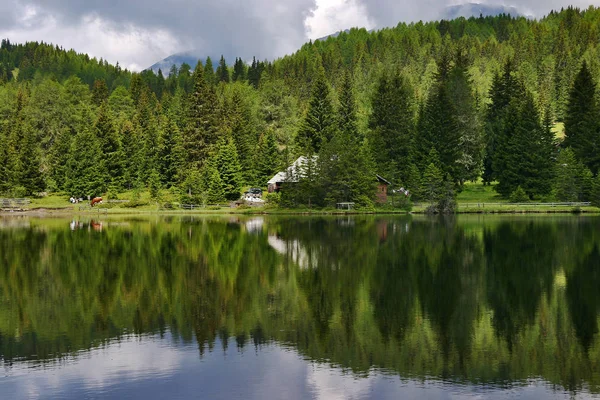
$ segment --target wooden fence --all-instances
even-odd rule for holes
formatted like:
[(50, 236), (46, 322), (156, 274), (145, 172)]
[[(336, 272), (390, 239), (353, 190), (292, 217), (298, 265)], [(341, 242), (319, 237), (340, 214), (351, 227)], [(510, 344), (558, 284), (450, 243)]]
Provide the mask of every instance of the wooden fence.
[(28, 208), (30, 204), (30, 200), (25, 198), (0, 198), (0, 209), (4, 210), (15, 211), (20, 211), (24, 210)]

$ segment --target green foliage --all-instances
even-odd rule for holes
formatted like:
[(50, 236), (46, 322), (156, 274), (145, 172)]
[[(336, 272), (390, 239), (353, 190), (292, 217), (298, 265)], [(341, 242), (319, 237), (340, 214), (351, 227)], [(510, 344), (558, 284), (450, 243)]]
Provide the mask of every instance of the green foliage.
[(106, 179), (105, 163), (102, 159), (102, 152), (100, 144), (97, 138), (88, 129), (76, 135), (71, 146), (67, 172), (67, 177), (66, 186), (67, 192), (77, 198), (90, 196), (92, 198), (100, 195), (105, 191), (108, 186)]
[[(384, 73), (379, 80), (377, 89), (373, 96), (372, 103), (373, 111), (370, 116), (369, 127), (372, 133), (371, 140), (375, 162), (380, 168), (379, 173), (387, 176), (391, 179), (395, 179), (405, 182), (409, 179), (409, 166), (413, 158), (414, 114), (412, 109), (413, 91), (404, 78), (397, 73), (390, 77), (388, 73)], [(425, 138), (420, 137), (419, 142)]]
[(241, 167), (238, 159), (238, 155), (233, 141), (230, 137), (224, 140), (222, 139), (218, 145), (218, 151), (214, 160), (214, 163), (222, 184), (223, 197), (228, 200), (235, 200), (240, 199), (242, 178), (241, 173)]
[(600, 174), (595, 177), (595, 178), (593, 182), (592, 190), (590, 199), (593, 206), (598, 207), (600, 208)]
[(325, 79), (324, 72), (320, 71), (317, 75), (311, 91), (311, 96), (305, 117), (296, 137), (296, 143), (301, 154), (312, 153), (318, 153), (324, 143), (331, 139), (334, 135), (335, 128), (335, 117), (331, 99), (329, 86)]
[(521, 203), (529, 201), (530, 199), (528, 195), (524, 189), (520, 186), (518, 186), (510, 195), (509, 201), (512, 203)]
[(434, 163), (430, 163), (427, 167), (423, 173), (421, 185), (421, 197), (425, 200), (431, 202), (437, 202), (443, 194), (444, 185), (442, 172), (436, 167)]
[(576, 159), (575, 154), (570, 147), (561, 151), (557, 159), (554, 187), (556, 200), (567, 202), (578, 202), (589, 201), (593, 176), (589, 169), (580, 161)]
[(148, 181), (148, 185), (150, 192), (150, 196), (152, 200), (156, 201), (160, 201), (161, 195), (161, 182), (159, 173), (155, 170), (154, 170), (150, 173)]
[(596, 83), (589, 70), (586, 62), (584, 61), (580, 71), (576, 77), (570, 92), (568, 106), (565, 121), (565, 137), (564, 146), (568, 147), (572, 147), (576, 157), (583, 161), (586, 165), (593, 173), (597, 173), (600, 168), (600, 157), (596, 149), (600, 146), (600, 125), (599, 121), (600, 111), (598, 107), (596, 95)]

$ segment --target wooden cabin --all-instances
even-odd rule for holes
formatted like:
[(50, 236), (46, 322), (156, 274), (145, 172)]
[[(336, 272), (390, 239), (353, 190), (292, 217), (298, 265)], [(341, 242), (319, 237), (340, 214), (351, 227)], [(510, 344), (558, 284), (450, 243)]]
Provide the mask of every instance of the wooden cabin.
[(379, 175), (376, 175), (376, 176), (378, 183), (376, 198), (376, 202), (380, 204), (384, 204), (388, 202), (387, 196), (388, 192), (388, 188), (391, 184), (391, 182), (390, 182)]

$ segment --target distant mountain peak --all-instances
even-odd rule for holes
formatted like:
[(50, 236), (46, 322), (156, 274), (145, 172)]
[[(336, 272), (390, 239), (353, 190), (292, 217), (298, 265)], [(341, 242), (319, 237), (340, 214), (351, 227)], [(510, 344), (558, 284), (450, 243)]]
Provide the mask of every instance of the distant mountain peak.
[(199, 60), (202, 60), (204, 63), (204, 59), (195, 54), (192, 50), (171, 55), (164, 59), (154, 64), (145, 70), (151, 70), (158, 74), (159, 68), (166, 77), (169, 73), (172, 66), (174, 65), (178, 68), (185, 63), (189, 65), (194, 68)]

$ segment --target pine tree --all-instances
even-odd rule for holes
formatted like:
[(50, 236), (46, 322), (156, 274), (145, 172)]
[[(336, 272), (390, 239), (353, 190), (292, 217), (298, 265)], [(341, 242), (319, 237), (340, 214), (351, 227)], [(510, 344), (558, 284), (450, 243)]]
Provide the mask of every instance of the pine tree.
[(92, 91), (92, 103), (97, 106), (100, 106), (104, 102), (108, 100), (109, 96), (109, 91), (105, 81), (102, 79), (96, 79), (94, 83)]
[(230, 75), (228, 67), (224, 58), (222, 54), (216, 72), (216, 77), (219, 82), (223, 82), (228, 83), (230, 82)]
[(564, 147), (572, 147), (576, 157), (582, 160), (594, 174), (600, 170), (600, 111), (598, 107), (596, 96), (596, 84), (587, 66), (587, 63), (584, 61), (570, 92), (565, 121), (565, 134)]
[(159, 159), (160, 175), (163, 183), (168, 188), (176, 183), (178, 171), (182, 170), (185, 158), (182, 145), (180, 133), (178, 127), (172, 120), (163, 121), (163, 129), (161, 129), (161, 135), (159, 145)]
[(279, 154), (275, 137), (272, 131), (270, 129), (260, 137), (255, 159), (256, 178), (254, 180), (255, 184), (259, 186), (264, 186), (269, 179), (277, 172), (279, 164)]
[(218, 135), (217, 104), (217, 98), (213, 87), (207, 84), (204, 78), (204, 72), (201, 64), (199, 63), (194, 73), (194, 89), (189, 98), (188, 103), (188, 110), (183, 138), (184, 148), (187, 155), (187, 164), (201, 165), (207, 158), (212, 149), (217, 142)]
[(373, 112), (369, 119), (369, 126), (372, 132), (372, 140), (374, 157), (380, 169), (380, 173), (385, 175), (389, 178), (404, 182), (408, 179), (408, 168), (412, 161), (413, 155), (413, 147), (414, 125), (412, 107), (412, 91), (407, 82), (398, 73), (391, 77), (384, 73), (380, 79), (374, 96), (372, 100)]
[(460, 136), (458, 146), (460, 154), (457, 160), (457, 165), (455, 177), (461, 184), (468, 180), (473, 181), (479, 178), (482, 169), (484, 149), (483, 136), (483, 130), (479, 118), (468, 72), (468, 65), (463, 54), (459, 52), (455, 66), (450, 70), (449, 79), (449, 92), (451, 93), (455, 111), (454, 119), (456, 124), (456, 128)]
[(240, 198), (242, 176), (241, 175), (241, 169), (235, 145), (232, 139), (229, 137), (226, 139), (222, 139), (218, 145), (218, 151), (214, 160), (215, 166), (219, 173), (223, 186), (224, 197), (228, 200), (236, 200)]
[(123, 124), (120, 134), (120, 142), (122, 142), (120, 159), (123, 160), (123, 187), (129, 190), (133, 188), (139, 180), (139, 175), (142, 161), (139, 135), (131, 122), (127, 121)]
[(487, 109), (485, 123), (485, 134), (486, 150), (483, 162), (484, 171), (483, 174), (483, 181), (488, 184), (497, 179), (497, 171), (501, 170), (502, 166), (501, 159), (503, 155), (502, 149), (507, 141), (505, 135), (509, 130), (508, 126), (513, 123), (514, 115), (510, 113), (515, 110), (510, 108), (511, 102), (518, 102), (524, 97), (525, 91), (523, 85), (514, 77), (513, 64), (509, 59), (505, 64), (502, 74), (494, 77), (490, 94), (491, 102)]
[(233, 71), (232, 80), (233, 82), (240, 81), (245, 81), (247, 78), (246, 64), (243, 62), (241, 58), (236, 58)]
[(314, 81), (308, 106), (308, 109), (296, 138), (296, 143), (301, 152), (306, 153), (318, 153), (323, 143), (329, 140), (333, 137), (335, 130), (335, 119), (333, 107), (330, 97), (330, 90), (325, 78), (322, 68)]
[[(226, 194), (225, 189), (226, 185), (222, 179), (217, 168), (210, 163), (207, 163), (203, 168), (201, 172), (202, 176), (202, 194), (209, 204), (216, 204), (220, 203), (226, 199)], [(239, 198), (239, 191), (238, 196)]]
[(498, 181), (496, 189), (503, 196), (507, 197), (520, 186), (527, 193), (529, 197), (542, 196), (550, 193), (554, 170), (554, 155), (553, 136), (551, 131), (542, 127), (539, 114), (531, 95), (527, 95), (522, 105), (516, 99), (508, 109), (514, 111), (512, 124), (505, 123), (505, 129), (503, 133), (503, 139), (507, 141), (498, 149), (497, 158), (501, 163), (494, 166)]
[(93, 197), (101, 195), (107, 188), (106, 175), (104, 163), (102, 159), (102, 152), (100, 144), (95, 135), (88, 130), (86, 130), (77, 134), (74, 138), (72, 143), (68, 165), (66, 187), (69, 194), (78, 197), (84, 197), (88, 196)]
[(115, 128), (107, 101), (103, 101), (100, 106), (94, 128), (100, 144), (102, 152), (102, 156), (106, 169), (107, 175), (106, 180), (117, 186), (120, 186), (122, 177), (122, 162), (120, 150), (120, 142)]
[(431, 202), (437, 202), (443, 193), (443, 181), (444, 183), (442, 172), (436, 167), (434, 163), (430, 163), (425, 169), (423, 173), (421, 185), (421, 195), (424, 200)]
[(8, 139), (2, 130), (0, 128), (0, 194), (7, 192), (9, 190), (11, 181), (13, 180), (8, 167), (9, 159), (9, 154)]
[(18, 128), (23, 130), (18, 157), (17, 172), (18, 185), (25, 188), (25, 194), (29, 196), (41, 192), (44, 188), (44, 181), (41, 169), (41, 156), (38, 142), (32, 129), (27, 126), (22, 125)]
[(228, 122), (230, 132), (236, 147), (242, 169), (243, 182), (250, 183), (253, 179), (255, 172), (255, 166), (253, 163), (257, 149), (257, 136), (255, 130), (256, 122), (254, 121), (248, 100), (243, 97), (241, 91), (236, 87), (228, 104), (228, 109), (223, 119)]
[(441, 165), (442, 176), (448, 174), (458, 181), (459, 169), (458, 161), (461, 155), (459, 146), (461, 137), (456, 120), (457, 110), (449, 92), (448, 77), (449, 70), (446, 63), (443, 59), (438, 68), (437, 80), (427, 100), (422, 112), (418, 126), (418, 138), (416, 142), (418, 158), (422, 163), (433, 147), (438, 152)]
[(212, 61), (210, 57), (207, 57), (205, 62), (204, 69), (204, 77), (206, 82), (210, 85), (214, 85), (216, 84), (216, 80), (214, 67)]
[(557, 158), (554, 185), (554, 189), (557, 200), (567, 202), (575, 202), (588, 201), (590, 197), (590, 192), (592, 189), (592, 174), (586, 166), (581, 161), (577, 160), (576, 156), (571, 148), (566, 148), (561, 150)]

